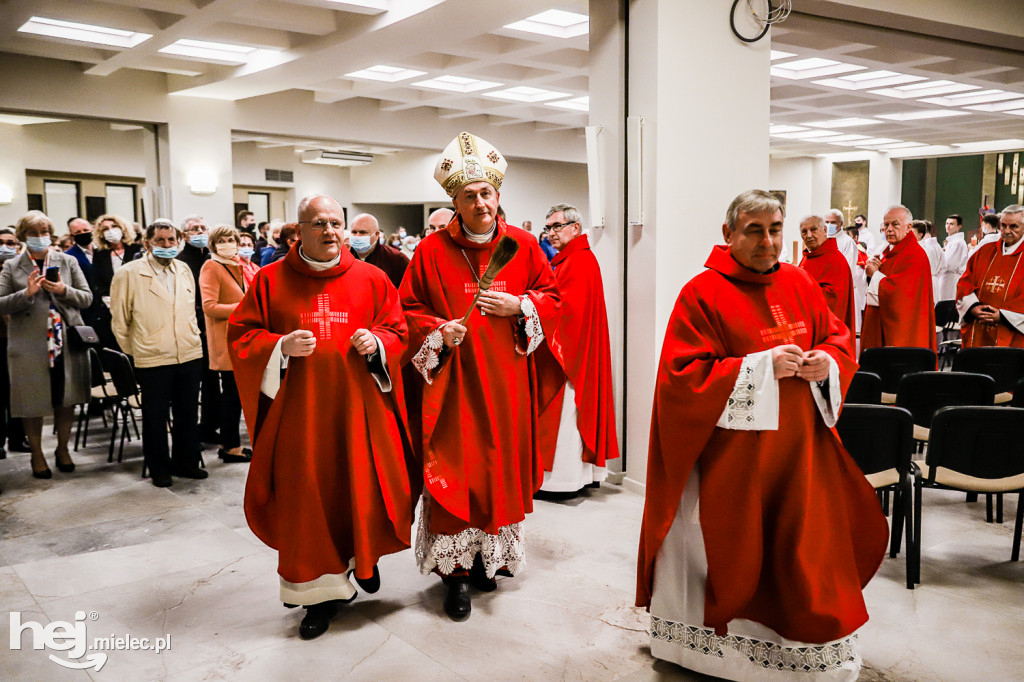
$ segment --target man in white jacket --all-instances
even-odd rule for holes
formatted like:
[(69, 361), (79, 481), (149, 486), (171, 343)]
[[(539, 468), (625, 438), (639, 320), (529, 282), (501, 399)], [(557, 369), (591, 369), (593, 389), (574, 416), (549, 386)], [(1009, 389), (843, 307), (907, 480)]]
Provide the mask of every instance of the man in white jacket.
[(940, 266), (939, 279), (939, 288), (935, 298), (936, 302), (943, 300), (955, 300), (957, 283), (966, 270), (968, 257), (968, 248), (962, 232), (963, 220), (959, 214), (954, 214), (947, 217), (945, 224), (947, 236), (943, 251), (943, 260)]

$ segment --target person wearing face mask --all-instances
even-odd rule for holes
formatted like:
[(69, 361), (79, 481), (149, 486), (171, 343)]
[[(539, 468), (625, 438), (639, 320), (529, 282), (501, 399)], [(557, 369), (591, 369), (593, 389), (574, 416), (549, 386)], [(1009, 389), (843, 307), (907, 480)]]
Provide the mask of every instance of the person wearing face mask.
[[(209, 473), (200, 468), (200, 444), (197, 419), (197, 406), (203, 363), (203, 352), (198, 323), (195, 315), (196, 283), (187, 265), (177, 259), (182, 235), (170, 221), (158, 220), (146, 228), (146, 256), (126, 264), (113, 279), (111, 290), (112, 328), (122, 349), (134, 359), (136, 377), (141, 393), (143, 453), (154, 487), (170, 487), (173, 483), (172, 476), (194, 479), (206, 479)], [(173, 409), (172, 447), (168, 449), (167, 436), (168, 417)]]
[(31, 446), (32, 473), (35, 478), (48, 479), (53, 477), (42, 451), (43, 418), (52, 414), (57, 433), (56, 463), (59, 471), (70, 474), (75, 468), (68, 447), (75, 405), (89, 403), (90, 369), (88, 356), (84, 348), (76, 348), (68, 343), (70, 326), (83, 324), (81, 310), (89, 306), (93, 295), (75, 258), (50, 249), (54, 227), (49, 218), (41, 211), (30, 211), (18, 221), (16, 234), (27, 246), (26, 251), (16, 258), (8, 260), (0, 273), (0, 315), (9, 315), (7, 358), (11, 382), (11, 414), (24, 420), (25, 431)]
[(268, 265), (272, 261), (270, 260), (278, 246), (279, 241), (281, 237), (281, 231), (286, 222), (280, 220), (275, 220), (270, 223), (266, 236), (266, 244), (259, 248), (258, 253), (258, 260), (261, 267)]
[(246, 287), (250, 285), (259, 269), (258, 263), (254, 260), (257, 249), (254, 243), (253, 236), (246, 233), (240, 233), (239, 238), (239, 245), (238, 252), (239, 262), (242, 268), (244, 282)]
[(824, 219), (827, 237), (836, 240), (836, 245), (846, 260), (851, 270), (851, 277), (857, 262), (857, 247), (856, 243), (844, 230), (844, 220), (842, 212), (837, 209), (831, 209), (824, 214)]
[(111, 283), (114, 275), (123, 265), (135, 259), (141, 249), (134, 243), (136, 235), (131, 223), (119, 216), (111, 214), (101, 215), (95, 222), (92, 237), (93, 253), (92, 262), (94, 295), (98, 297), (109, 297)]
[[(22, 420), (11, 416), (10, 411), (10, 377), (7, 363), (1, 359), (6, 358), (8, 341), (7, 320), (5, 316), (0, 316), (0, 459), (6, 458), (6, 452), (32, 452), (26, 440)], [(20, 254), (20, 245), (14, 227), (0, 228), (0, 266)]]
[(372, 214), (361, 214), (352, 219), (350, 230), (350, 249), (357, 258), (377, 267), (385, 272), (396, 288), (400, 285), (409, 261), (400, 251), (382, 242), (382, 236), (377, 219)]
[[(203, 346), (203, 371), (201, 383), (201, 398), (200, 431), (202, 442), (220, 444), (220, 436), (217, 430), (220, 421), (219, 410), (221, 391), (217, 373), (209, 368), (209, 349), (201, 296), (196, 296), (195, 302), (197, 319)], [(202, 266), (210, 259), (209, 232), (205, 219), (198, 215), (192, 215), (185, 218), (182, 224), (184, 243), (177, 257), (187, 265), (192, 273), (194, 280), (198, 283)]]
[(249, 462), (252, 453), (249, 448), (242, 448), (240, 437), (241, 405), (227, 346), (228, 320), (241, 301), (247, 288), (242, 266), (238, 255), (240, 238), (239, 232), (228, 225), (217, 225), (210, 234), (211, 258), (201, 268), (199, 283), (207, 333), (208, 369), (217, 374), (222, 389), (219, 413), (220, 419), (219, 427), (221, 447), (218, 452), (220, 459), (227, 463)]

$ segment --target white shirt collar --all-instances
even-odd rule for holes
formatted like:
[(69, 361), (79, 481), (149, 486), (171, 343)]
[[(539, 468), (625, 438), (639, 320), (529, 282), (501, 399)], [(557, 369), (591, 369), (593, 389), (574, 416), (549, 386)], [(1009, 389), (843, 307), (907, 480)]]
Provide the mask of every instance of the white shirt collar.
[(1021, 246), (1022, 243), (1024, 243), (1024, 236), (1016, 242), (1016, 243), (1009, 247), (1001, 243), (1003, 255), (1011, 255), (1017, 251)]
[(951, 241), (964, 241), (964, 234), (962, 231), (955, 234), (947, 235), (947, 244)]
[(316, 271), (324, 271), (333, 268), (339, 264), (341, 255), (339, 250), (338, 255), (330, 261), (326, 262), (322, 262), (310, 259), (304, 253), (300, 244), (299, 246), (299, 256), (310, 268)]
[(467, 239), (475, 243), (487, 243), (492, 239), (496, 231), (497, 223), (495, 220), (492, 224), (492, 228), (487, 232), (482, 234), (478, 234), (468, 230), (464, 225), (461, 225), (463, 232)]

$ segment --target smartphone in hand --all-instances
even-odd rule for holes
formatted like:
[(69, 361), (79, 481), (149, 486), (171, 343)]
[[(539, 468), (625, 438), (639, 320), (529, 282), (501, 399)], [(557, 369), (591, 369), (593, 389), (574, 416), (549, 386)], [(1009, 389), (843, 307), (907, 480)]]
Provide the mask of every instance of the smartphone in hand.
[(55, 283), (59, 281), (59, 270), (60, 270), (59, 266), (53, 266), (46, 268), (45, 277), (47, 281)]

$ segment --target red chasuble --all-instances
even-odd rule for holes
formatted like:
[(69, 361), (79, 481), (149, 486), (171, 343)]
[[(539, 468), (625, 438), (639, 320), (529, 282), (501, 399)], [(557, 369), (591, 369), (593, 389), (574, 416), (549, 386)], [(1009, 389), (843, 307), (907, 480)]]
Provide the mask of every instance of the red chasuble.
[(477, 244), (465, 238), (457, 214), (447, 228), (429, 235), (419, 243), (400, 290), (410, 334), (406, 360), (427, 371), (432, 382), (422, 384), (422, 425), (413, 430), (421, 436), (424, 464), (424, 484), (435, 503), (431, 510), (431, 533), (454, 534), (473, 527), (495, 535), (500, 527), (521, 522), (532, 509), (532, 496), (544, 480), (539, 447), (538, 416), (565, 384), (557, 349), (549, 337), (532, 353), (526, 354), (535, 331), (515, 318), (482, 314), (478, 307), (471, 315), (463, 344), (440, 354), (440, 365), (424, 367), (423, 358), (437, 356), (424, 346), (425, 339), (441, 348), (439, 327), (450, 320), (459, 319), (468, 311), (497, 241), (506, 233), (518, 241), (520, 250), (492, 284), (491, 290), (529, 297), (546, 337), (557, 328), (561, 303), (551, 269), (535, 238), (498, 218), (497, 235), (489, 243)]
[[(1024, 268), (1021, 263), (1024, 244), (1012, 254), (1003, 256), (1002, 240), (984, 245), (968, 260), (967, 269), (957, 284), (957, 300), (974, 293), (980, 302), (999, 309), (1024, 314)], [(1024, 347), (1024, 334), (1002, 321), (997, 324), (982, 322), (968, 315), (962, 328), (963, 347), (999, 346)]]
[[(565, 372), (574, 387), (578, 429), (584, 445), (582, 460), (604, 468), (607, 460), (619, 457), (616, 432), (609, 335), (603, 287), (599, 265), (590, 248), (588, 236), (582, 235), (573, 240), (554, 257), (552, 264), (562, 302), (561, 320), (555, 334), (557, 344), (563, 351)], [(559, 426), (564, 390), (542, 416), (545, 468), (551, 471)]]
[(895, 245), (890, 245), (883, 251), (880, 272), (887, 276), (881, 281), (878, 291), (879, 306), (867, 305), (862, 325), (861, 349), (889, 346), (930, 348), (937, 352), (931, 267), (927, 254), (919, 244), (913, 231), (909, 229), (904, 238)]
[[(799, 267), (805, 270), (820, 285), (829, 309), (852, 331), (856, 329), (856, 309), (854, 299), (854, 287), (850, 267), (845, 257), (839, 250), (835, 239), (830, 238), (812, 252), (805, 249)], [(851, 343), (856, 339), (851, 332)]]
[[(253, 451), (243, 505), (250, 528), (265, 543), (279, 552), (279, 575), (290, 583), (308, 582), (323, 575), (345, 573), (350, 558), (356, 557), (356, 577), (370, 578), (379, 557), (409, 547), (412, 512), (402, 396), (400, 364), (408, 335), (396, 290), (380, 269), (358, 261), (344, 248), (338, 265), (322, 272), (307, 267), (294, 247), (283, 260), (259, 270), (243, 301), (229, 320), (228, 344), (249, 433), (253, 435)], [(265, 368), (280, 337), (297, 329), (312, 330), (318, 342), (311, 356), (290, 358), (275, 399), (260, 393)], [(369, 329), (384, 345), (393, 391), (383, 394), (369, 371), (367, 360), (352, 347), (351, 336), (360, 328)]]
[(889, 530), (873, 490), (836, 435), (822, 420), (807, 381), (794, 376), (779, 380), (779, 430), (729, 430), (716, 427), (732, 392), (744, 357), (785, 343), (827, 352), (838, 364), (842, 384), (830, 389), (844, 392), (857, 366), (850, 352), (849, 330), (829, 311), (819, 286), (801, 269), (783, 263), (773, 274), (759, 275), (739, 265), (724, 246), (716, 246), (705, 265), (709, 269), (684, 285), (669, 321), (657, 378), (649, 451), (646, 501), (639, 552), (637, 606), (649, 606), (656, 556), (676, 516), (687, 479), (695, 466), (700, 466), (699, 511), (707, 561), (704, 625), (725, 636), (728, 622), (739, 617), (764, 624), (787, 639), (818, 644), (848, 636), (868, 619), (861, 591), (883, 561)]

